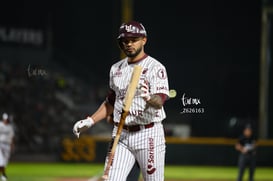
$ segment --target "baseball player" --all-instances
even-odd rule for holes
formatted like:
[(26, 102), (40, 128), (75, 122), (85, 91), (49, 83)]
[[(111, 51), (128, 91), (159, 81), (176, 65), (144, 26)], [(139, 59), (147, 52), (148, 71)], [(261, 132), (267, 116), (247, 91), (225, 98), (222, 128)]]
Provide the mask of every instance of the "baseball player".
[(147, 41), (147, 34), (145, 28), (141, 23), (135, 21), (131, 21), (120, 25), (119, 34), (117, 38), (119, 46), (123, 51), (127, 57), (112, 65), (110, 72), (110, 81), (109, 79), (110, 90), (108, 96), (95, 113), (85, 119), (77, 121), (74, 125), (73, 130), (74, 134), (78, 136), (84, 131), (113, 113), (114, 117), (114, 126), (111, 137), (115, 137), (123, 106), (125, 96), (133, 69), (134, 65), (140, 65), (142, 68), (142, 73), (140, 79), (138, 88), (135, 93), (129, 113), (125, 120), (125, 124), (118, 143), (108, 177), (108, 181), (125, 181), (136, 160), (139, 164), (144, 181), (164, 181), (165, 151), (165, 137), (162, 122), (166, 116), (163, 106), (169, 95), (169, 90), (167, 74), (165, 67), (158, 61), (145, 53), (144, 48)]
[(1, 179), (2, 181), (6, 181), (7, 180), (7, 176), (5, 170), (9, 160), (11, 150), (13, 149), (14, 143), (14, 130), (9, 120), (8, 115), (7, 113), (3, 113), (2, 117), (2, 121), (0, 123), (0, 167)]
[(247, 125), (244, 129), (243, 134), (239, 139), (234, 148), (240, 152), (239, 160), (238, 158), (239, 173), (238, 176), (237, 181), (242, 181), (244, 173), (245, 167), (248, 166), (249, 166), (249, 181), (253, 181), (254, 177), (255, 166), (256, 158), (256, 145), (255, 140), (253, 136), (252, 129), (250, 125)]

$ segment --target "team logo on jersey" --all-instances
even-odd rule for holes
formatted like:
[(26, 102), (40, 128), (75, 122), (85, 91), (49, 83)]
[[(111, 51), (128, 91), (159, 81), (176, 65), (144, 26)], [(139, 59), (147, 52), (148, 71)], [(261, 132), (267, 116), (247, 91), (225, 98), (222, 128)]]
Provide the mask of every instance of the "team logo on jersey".
[(148, 69), (149, 68), (144, 68), (142, 72), (143, 75), (147, 73)]
[(149, 138), (148, 141), (149, 147), (148, 154), (149, 154), (148, 158), (147, 173), (147, 174), (151, 175), (152, 174), (156, 171), (156, 168), (154, 166), (154, 140), (153, 138)]
[(118, 70), (114, 73), (115, 78), (116, 77), (121, 77), (122, 75), (122, 71)]
[(159, 91), (163, 90), (167, 91), (168, 89), (168, 87), (164, 86), (159, 86), (155, 88), (157, 89), (155, 90)]
[(114, 76), (117, 77), (121, 77), (122, 75), (122, 71), (121, 70), (122, 64), (120, 64), (117, 69), (115, 73), (114, 71)]
[(157, 71), (157, 76), (161, 79), (166, 79), (167, 77), (166, 71), (163, 69), (159, 69), (158, 73)]
[(116, 97), (122, 100), (124, 99), (126, 94), (127, 88), (123, 89), (121, 89), (118, 91), (116, 96), (118, 96)]

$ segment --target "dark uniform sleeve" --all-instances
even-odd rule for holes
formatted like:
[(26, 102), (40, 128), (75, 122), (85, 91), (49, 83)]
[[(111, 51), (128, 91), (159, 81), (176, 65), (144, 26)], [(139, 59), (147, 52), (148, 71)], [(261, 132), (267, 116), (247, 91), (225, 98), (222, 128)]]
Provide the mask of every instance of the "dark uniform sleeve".
[(115, 100), (116, 96), (114, 90), (110, 89), (106, 98), (106, 102), (107, 102), (114, 107)]

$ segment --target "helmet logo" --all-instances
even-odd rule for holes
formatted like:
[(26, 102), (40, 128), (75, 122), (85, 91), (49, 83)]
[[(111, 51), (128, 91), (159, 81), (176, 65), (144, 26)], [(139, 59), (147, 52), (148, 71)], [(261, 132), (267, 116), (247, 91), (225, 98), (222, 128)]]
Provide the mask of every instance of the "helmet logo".
[(137, 27), (130, 25), (125, 25), (125, 30), (128, 32), (135, 33), (139, 33), (139, 29)]
[(147, 36), (146, 31), (142, 24), (135, 22), (131, 22), (127, 24), (123, 23), (120, 27), (119, 32), (119, 37), (118, 35), (117, 39), (128, 37), (143, 37)]

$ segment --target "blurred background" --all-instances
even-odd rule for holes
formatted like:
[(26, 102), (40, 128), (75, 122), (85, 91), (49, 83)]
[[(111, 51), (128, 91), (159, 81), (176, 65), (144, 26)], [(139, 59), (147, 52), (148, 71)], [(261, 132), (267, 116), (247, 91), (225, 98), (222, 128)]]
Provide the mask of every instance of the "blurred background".
[[(273, 70), (272, 66), (273, 0), (226, 0), (186, 1), (172, 0), (166, 1), (160, 0), (154, 1), (132, 0), (94, 1), (89, 2), (60, 0), (55, 2), (47, 1), (9, 1), (1, 2), (0, 21), (0, 112), (9, 114), (16, 129), (16, 149), (12, 156), (13, 161), (88, 161), (103, 162), (112, 126), (103, 121), (87, 132), (88, 139), (78, 143), (71, 134), (74, 122), (93, 113), (105, 98), (108, 88), (108, 76), (111, 65), (120, 59), (120, 52), (116, 40), (120, 23), (132, 19), (142, 22), (148, 33), (148, 42), (145, 48), (147, 53), (162, 62), (166, 67), (168, 73), (170, 88), (176, 91), (176, 96), (165, 103), (167, 118), (164, 122), (169, 152), (178, 151), (184, 156), (179, 159), (173, 155), (166, 156), (167, 163), (176, 164), (222, 164), (231, 165), (236, 163), (236, 153), (233, 142), (241, 133), (243, 127), (249, 123), (253, 126), (256, 137), (262, 141), (258, 165), (272, 165), (273, 137)], [(183, 98), (199, 100), (200, 104), (183, 105)], [(83, 144), (83, 150), (77, 150), (76, 144)], [(212, 150), (222, 154), (213, 155)], [(92, 152), (93, 157), (84, 156)], [(203, 158), (197, 160), (196, 154)], [(83, 156), (76, 155), (82, 151)]]

